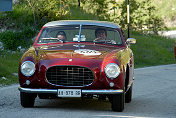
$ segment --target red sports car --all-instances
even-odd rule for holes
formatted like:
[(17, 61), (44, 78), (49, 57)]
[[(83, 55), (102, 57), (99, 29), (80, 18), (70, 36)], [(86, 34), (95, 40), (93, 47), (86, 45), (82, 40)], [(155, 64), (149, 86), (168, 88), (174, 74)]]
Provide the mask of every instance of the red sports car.
[(27, 50), (24, 54), (21, 59), (19, 69), (19, 81), (20, 85), (19, 89), (20, 93), (21, 105), (24, 107), (33, 107), (34, 105), (35, 99), (37, 96), (42, 99), (56, 98), (75, 97), (92, 98), (96, 97), (100, 99), (104, 99), (109, 98), (109, 100), (112, 105), (112, 111), (123, 111), (125, 102), (129, 103), (132, 98), (132, 90), (134, 75), (134, 60), (132, 51), (129, 45), (131, 44), (135, 44), (136, 40), (132, 38), (128, 38), (126, 41), (121, 29), (116, 24), (107, 22), (99, 21), (54, 21), (48, 23), (44, 25), (37, 37), (32, 47)]

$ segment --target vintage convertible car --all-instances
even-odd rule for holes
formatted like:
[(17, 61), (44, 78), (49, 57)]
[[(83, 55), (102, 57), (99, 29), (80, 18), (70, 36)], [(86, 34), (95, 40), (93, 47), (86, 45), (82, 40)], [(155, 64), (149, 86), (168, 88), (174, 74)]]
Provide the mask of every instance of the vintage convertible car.
[(132, 98), (132, 90), (134, 75), (134, 60), (132, 50), (129, 48), (131, 44), (135, 44), (136, 40), (132, 38), (125, 39), (121, 29), (115, 24), (103, 21), (54, 21), (48, 23), (44, 25), (37, 37), (32, 47), (28, 49), (28, 51), (24, 53), (20, 62), (19, 71), (19, 81), (20, 85), (19, 89), (20, 93), (21, 105), (24, 107), (33, 107), (34, 105), (35, 99), (37, 96), (42, 99), (57, 98), (73, 97), (88, 98), (96, 98), (106, 100), (108, 97), (113, 111), (123, 111), (125, 103), (129, 103)]

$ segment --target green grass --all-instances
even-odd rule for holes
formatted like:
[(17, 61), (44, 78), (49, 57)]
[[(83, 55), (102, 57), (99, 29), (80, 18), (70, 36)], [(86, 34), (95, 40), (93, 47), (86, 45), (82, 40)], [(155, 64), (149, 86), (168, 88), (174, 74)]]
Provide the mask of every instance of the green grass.
[[(0, 86), (8, 85), (13, 84), (18, 82), (18, 77), (12, 74), (14, 73), (18, 73), (19, 62), (22, 54), (21, 54), (18, 52), (16, 52), (13, 54), (9, 52), (5, 51), (1, 52), (3, 51), (0, 51)], [(2, 79), (3, 76), (4, 78), (5, 76), (6, 80)]]
[(133, 32), (132, 31), (131, 37), (135, 38), (137, 41), (137, 43), (135, 45), (131, 45), (131, 47), (134, 53), (135, 63), (135, 68), (150, 66), (160, 65), (171, 64), (176, 63), (176, 61), (174, 58), (174, 50), (175, 40), (155, 35), (146, 35), (141, 33)]

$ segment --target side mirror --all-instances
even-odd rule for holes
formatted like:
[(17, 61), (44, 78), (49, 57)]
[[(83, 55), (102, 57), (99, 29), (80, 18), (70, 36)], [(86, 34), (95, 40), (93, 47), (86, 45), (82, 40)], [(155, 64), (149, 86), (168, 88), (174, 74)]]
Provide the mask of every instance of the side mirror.
[(135, 44), (136, 43), (136, 39), (132, 38), (128, 38), (126, 41), (127, 44)]

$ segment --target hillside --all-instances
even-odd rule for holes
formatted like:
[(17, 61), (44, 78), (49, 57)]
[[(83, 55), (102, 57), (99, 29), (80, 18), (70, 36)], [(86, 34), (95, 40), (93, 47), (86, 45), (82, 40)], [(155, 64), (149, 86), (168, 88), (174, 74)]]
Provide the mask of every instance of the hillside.
[(154, 0), (154, 3), (157, 8), (157, 12), (156, 13), (157, 15), (162, 17), (164, 19), (166, 26), (171, 27), (176, 27), (176, 0)]

